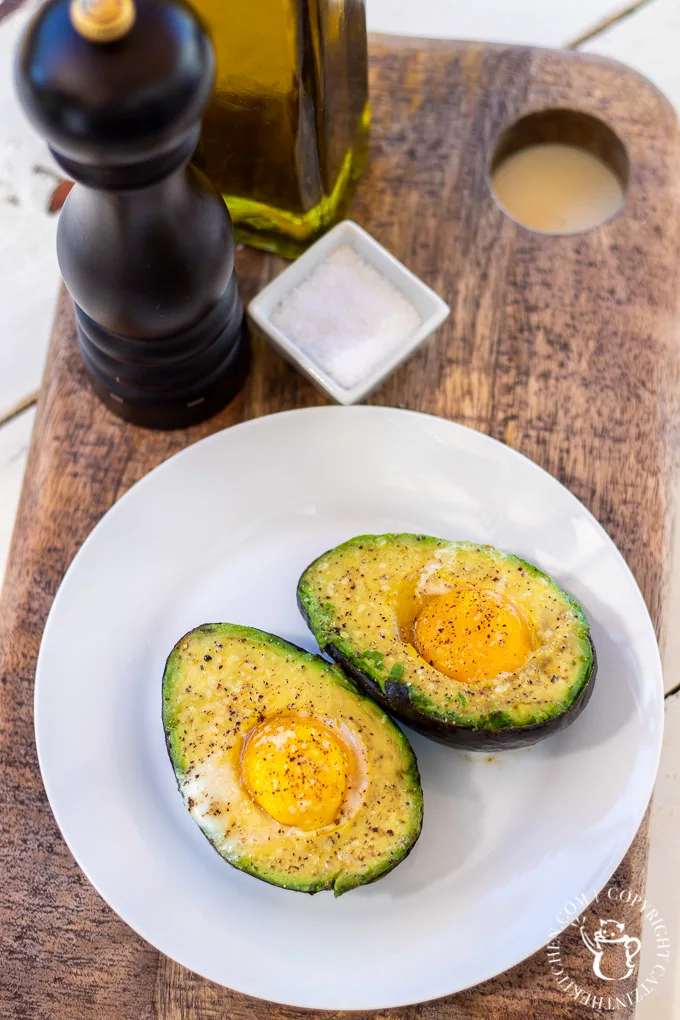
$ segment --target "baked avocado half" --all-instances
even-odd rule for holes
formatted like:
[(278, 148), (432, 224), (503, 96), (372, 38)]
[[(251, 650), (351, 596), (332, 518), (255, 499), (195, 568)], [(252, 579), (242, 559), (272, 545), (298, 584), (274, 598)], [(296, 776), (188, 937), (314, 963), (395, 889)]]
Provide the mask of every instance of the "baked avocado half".
[(181, 794), (192, 816), (219, 854), (233, 866), (269, 883), (308, 894), (332, 889), (336, 896), (384, 876), (407, 856), (421, 832), (423, 805), (417, 762), (407, 738), (375, 702), (359, 693), (339, 668), (273, 635), (247, 627), (219, 623), (202, 625), (182, 637), (170, 654), (164, 671), (162, 708), (167, 747)]
[(339, 663), (356, 684), (390, 712), (424, 734), (447, 744), (481, 751), (528, 745), (571, 723), (584, 708), (592, 692), (596, 671), (595, 656), (588, 623), (581, 606), (536, 566), (494, 547), (412, 534), (359, 535), (321, 556), (306, 569), (298, 584), (298, 603), (321, 649)]

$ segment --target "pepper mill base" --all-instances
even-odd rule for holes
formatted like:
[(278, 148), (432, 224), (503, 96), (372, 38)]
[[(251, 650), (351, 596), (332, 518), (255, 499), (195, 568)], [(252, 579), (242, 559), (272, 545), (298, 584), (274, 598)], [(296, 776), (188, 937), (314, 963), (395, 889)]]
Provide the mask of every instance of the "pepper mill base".
[(117, 416), (135, 425), (147, 428), (168, 430), (185, 428), (210, 418), (225, 406), (242, 388), (249, 368), (250, 353), (246, 321), (234, 276), (223, 297), (204, 320), (187, 332), (162, 339), (140, 340), (113, 334), (98, 325), (75, 303), (77, 333), (81, 352), (94, 391), (107, 408)]
[(138, 427), (156, 430), (168, 430), (183, 429), (200, 423), (212, 417), (225, 407), (240, 391), (247, 377), (250, 361), (249, 345), (244, 329), (244, 336), (234, 351), (233, 361), (229, 362), (219, 380), (214, 383), (195, 401), (189, 404), (167, 401), (130, 402), (118, 396), (91, 370), (86, 362), (90, 384), (101, 402), (116, 416)]

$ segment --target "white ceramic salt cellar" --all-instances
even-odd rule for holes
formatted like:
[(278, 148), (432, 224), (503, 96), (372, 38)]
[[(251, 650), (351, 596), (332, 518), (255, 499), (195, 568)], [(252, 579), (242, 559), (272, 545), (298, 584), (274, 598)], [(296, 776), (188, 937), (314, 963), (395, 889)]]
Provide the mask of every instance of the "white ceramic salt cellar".
[(446, 319), (450, 310), (445, 302), (357, 224), (345, 219), (313, 245), (252, 300), (248, 309), (252, 320), (286, 358), (336, 403), (350, 405), (361, 401), (400, 364)]

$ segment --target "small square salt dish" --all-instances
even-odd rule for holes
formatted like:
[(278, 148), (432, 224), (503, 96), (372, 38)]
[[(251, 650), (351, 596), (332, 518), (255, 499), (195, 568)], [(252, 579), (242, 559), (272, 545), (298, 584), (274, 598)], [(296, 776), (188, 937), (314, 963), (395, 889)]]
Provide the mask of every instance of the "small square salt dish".
[(357, 224), (346, 219), (321, 238), (250, 301), (248, 312), (253, 321), (287, 359), (314, 383), (318, 389), (342, 405), (360, 402), (399, 365), (445, 320), (451, 310), (445, 302)]

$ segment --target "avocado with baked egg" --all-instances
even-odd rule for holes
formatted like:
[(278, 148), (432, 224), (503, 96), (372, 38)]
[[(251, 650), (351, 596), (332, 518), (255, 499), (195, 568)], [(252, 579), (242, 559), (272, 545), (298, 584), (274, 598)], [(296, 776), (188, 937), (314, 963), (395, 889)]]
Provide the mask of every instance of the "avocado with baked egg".
[(282, 888), (311, 893), (329, 889), (338, 895), (384, 876), (406, 857), (421, 833), (423, 806), (417, 763), (407, 738), (379, 705), (359, 692), (338, 667), (275, 636), (252, 628), (221, 623), (201, 625), (181, 638), (169, 656), (164, 673), (162, 711), (167, 746), (179, 788), (189, 812), (219, 854), (238, 869)]
[(339, 664), (358, 686), (399, 719), (428, 736), (450, 745), (482, 750), (525, 746), (571, 723), (584, 708), (592, 692), (597, 668), (588, 622), (581, 606), (544, 572), (523, 559), (489, 546), (413, 534), (357, 536), (321, 556), (306, 569), (298, 584), (298, 604), (321, 649)]

